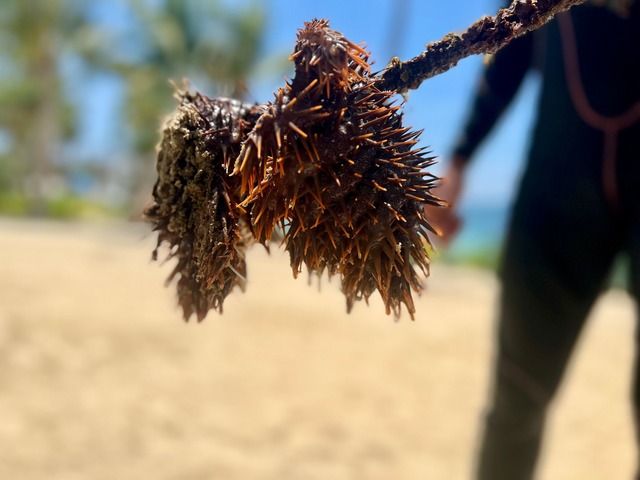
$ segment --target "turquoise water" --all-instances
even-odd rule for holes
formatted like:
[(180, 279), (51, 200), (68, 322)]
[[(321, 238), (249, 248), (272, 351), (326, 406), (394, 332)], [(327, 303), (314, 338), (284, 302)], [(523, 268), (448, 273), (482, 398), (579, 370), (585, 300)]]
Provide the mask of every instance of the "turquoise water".
[(462, 225), (461, 230), (456, 238), (448, 248), (439, 250), (439, 254), (444, 260), (457, 263), (462, 262), (476, 264), (489, 267), (495, 267), (499, 254), (509, 216), (509, 206), (472, 206), (461, 209)]
[[(437, 256), (448, 262), (470, 264), (495, 269), (497, 266), (510, 212), (510, 206), (475, 206), (462, 209), (461, 214), (463, 221), (462, 229), (456, 239), (447, 249), (438, 252)], [(613, 265), (608, 286), (623, 289), (628, 287), (629, 268), (626, 254), (620, 254)]]

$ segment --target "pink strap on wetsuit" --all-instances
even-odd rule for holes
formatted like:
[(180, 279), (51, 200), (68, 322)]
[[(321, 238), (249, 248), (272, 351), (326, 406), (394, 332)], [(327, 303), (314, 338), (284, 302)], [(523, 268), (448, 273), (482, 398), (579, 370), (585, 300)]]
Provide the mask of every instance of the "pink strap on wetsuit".
[(581, 118), (587, 125), (604, 133), (603, 162), (603, 187), (606, 199), (614, 209), (618, 209), (620, 202), (616, 174), (617, 136), (619, 132), (633, 125), (640, 120), (640, 101), (633, 104), (630, 109), (620, 115), (614, 116), (604, 116), (594, 110), (588, 99), (581, 80), (574, 27), (569, 12), (557, 15), (561, 38), (565, 69), (569, 93), (574, 107)]

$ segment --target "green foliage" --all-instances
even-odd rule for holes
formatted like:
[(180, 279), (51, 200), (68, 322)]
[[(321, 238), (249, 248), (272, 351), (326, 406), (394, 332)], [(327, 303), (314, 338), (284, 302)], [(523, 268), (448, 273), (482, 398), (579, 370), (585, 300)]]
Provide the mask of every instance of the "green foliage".
[[(131, 197), (141, 197), (140, 192), (148, 189), (154, 170), (152, 164), (162, 118), (176, 106), (169, 80), (180, 82), (184, 75), (197, 81), (199, 88), (214, 94), (242, 97), (245, 84), (257, 62), (266, 16), (260, 0), (244, 2), (243, 7), (231, 6), (220, 0), (163, 0), (156, 2), (141, 0), (123, 0), (118, 7), (128, 12), (127, 27), (89, 19), (87, 14), (98, 2), (80, 2), (76, 0), (17, 0), (3, 3), (0, 13), (0, 139), (9, 139), (0, 145), (0, 213), (15, 214), (35, 213), (63, 218), (86, 214), (88, 202), (47, 188), (50, 178), (70, 178), (86, 159), (74, 157), (74, 150), (65, 147), (81, 129), (75, 107), (82, 108), (72, 96), (82, 79), (69, 77), (63, 66), (71, 61), (81, 65), (84, 73), (101, 72), (118, 76), (125, 84), (126, 97), (122, 103), (120, 147), (131, 164)], [(99, 182), (113, 180), (113, 176), (94, 177)]]
[[(71, 100), (64, 95), (61, 61), (74, 52), (75, 33), (82, 23), (82, 3), (71, 0), (52, 0), (47, 2), (25, 0), (4, 3), (0, 15), (0, 37), (3, 47), (0, 51), (0, 65), (4, 71), (0, 83), (0, 132), (8, 141), (0, 165), (0, 191), (3, 195), (3, 209), (15, 213), (24, 213), (25, 208), (31, 213), (43, 213), (44, 204), (47, 200), (46, 184), (49, 177), (56, 174), (59, 149), (62, 143), (75, 133), (75, 113)], [(29, 200), (22, 202), (22, 194)]]
[[(127, 81), (126, 117), (129, 125), (135, 150), (143, 154), (148, 154), (153, 151), (158, 140), (158, 129), (149, 126), (159, 124), (159, 119), (175, 108), (175, 101), (169, 80), (179, 83), (186, 76), (200, 82), (199, 89), (214, 95), (222, 95), (242, 99), (246, 83), (256, 64), (265, 27), (265, 13), (259, 2), (254, 1), (242, 9), (225, 7), (220, 1), (167, 0), (161, 8), (151, 8), (144, 2), (133, 2), (138, 21), (135, 38), (144, 41), (144, 48), (139, 48), (140, 54), (133, 62), (115, 62), (115, 68), (122, 72)], [(135, 41), (132, 37), (127, 42)]]
[(622, 254), (615, 260), (609, 280), (609, 287), (617, 289), (629, 289), (630, 265), (628, 255)]
[[(488, 245), (474, 250), (461, 253), (444, 252), (443, 254), (434, 253), (434, 258), (438, 259), (446, 263), (454, 265), (461, 265), (475, 267), (495, 272), (497, 272), (499, 267), (501, 252), (501, 246), (497, 245)], [(625, 255), (620, 255), (613, 264), (607, 284), (608, 288), (625, 290), (629, 288), (629, 258)]]
[(30, 209), (30, 203), (28, 198), (24, 195), (10, 191), (5, 192), (0, 192), (0, 214), (8, 216), (23, 216), (28, 214)]
[[(110, 218), (122, 215), (122, 211), (118, 209), (97, 201), (90, 200), (76, 195), (66, 194), (62, 194), (46, 200), (43, 206), (43, 213), (46, 217), (59, 220), (98, 219)], [(27, 215), (32, 211), (32, 207), (33, 199), (24, 194), (13, 192), (0, 192), (0, 215), (14, 217), (19, 217)]]
[(56, 197), (47, 202), (45, 211), (47, 216), (51, 218), (64, 220), (77, 219), (100, 218), (113, 216), (113, 211), (102, 205), (77, 196), (67, 194)]
[(499, 264), (501, 249), (499, 245), (492, 245), (488, 244), (468, 251), (458, 252), (445, 251), (440, 257), (442, 261), (450, 264), (471, 266), (492, 271), (497, 271)]

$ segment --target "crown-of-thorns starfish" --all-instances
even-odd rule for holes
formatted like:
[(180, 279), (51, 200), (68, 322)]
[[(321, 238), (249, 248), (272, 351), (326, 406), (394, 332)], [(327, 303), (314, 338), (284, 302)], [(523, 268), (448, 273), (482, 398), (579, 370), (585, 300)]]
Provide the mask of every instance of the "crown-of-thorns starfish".
[(241, 177), (241, 191), (246, 197), (242, 204), (251, 208), (252, 229), (258, 242), (267, 243), (278, 226), (282, 231), (294, 274), (298, 274), (304, 263), (311, 273), (339, 275), (349, 311), (356, 300), (367, 299), (375, 290), (379, 291), (388, 314), (392, 312), (398, 318), (403, 302), (412, 318), (415, 310), (411, 292), (423, 289), (418, 271), (427, 276), (429, 272), (428, 231), (433, 231), (423, 213), (424, 204), (443, 205), (430, 193), (437, 179), (425, 170), (435, 161), (423, 149), (416, 147), (420, 133), (402, 125), (401, 106), (392, 104), (394, 92), (380, 91), (371, 78), (367, 52), (330, 28), (325, 20), (313, 20), (300, 29), (292, 59), (295, 63), (295, 77), (279, 90), (249, 133), (236, 162), (234, 174)]
[(244, 289), (246, 273), (245, 254), (247, 242), (251, 241), (245, 210), (239, 206), (239, 178), (229, 176), (230, 164), (234, 162), (247, 131), (252, 128), (259, 115), (259, 109), (231, 99), (221, 98), (211, 99), (199, 94), (178, 92), (179, 107), (165, 122), (157, 159), (157, 180), (153, 190), (154, 203), (145, 210), (145, 215), (158, 233), (158, 244), (152, 258), (157, 259), (159, 246), (165, 241), (170, 247), (169, 258), (177, 257), (178, 261), (167, 282), (178, 276), (177, 287), (178, 299), (186, 321), (194, 312), (200, 322), (212, 308), (222, 312), (224, 299), (235, 286)]

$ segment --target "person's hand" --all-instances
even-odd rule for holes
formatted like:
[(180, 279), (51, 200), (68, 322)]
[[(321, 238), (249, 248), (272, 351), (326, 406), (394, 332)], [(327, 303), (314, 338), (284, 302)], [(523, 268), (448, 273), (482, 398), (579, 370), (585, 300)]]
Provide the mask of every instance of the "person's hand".
[(457, 156), (452, 159), (447, 170), (442, 178), (440, 185), (432, 191), (435, 195), (448, 203), (448, 206), (442, 207), (437, 207), (429, 205), (424, 205), (425, 213), (430, 222), (439, 233), (439, 237), (436, 242), (446, 246), (451, 242), (460, 229), (462, 222), (458, 213), (457, 204), (464, 186), (464, 170), (467, 162), (465, 158)]

